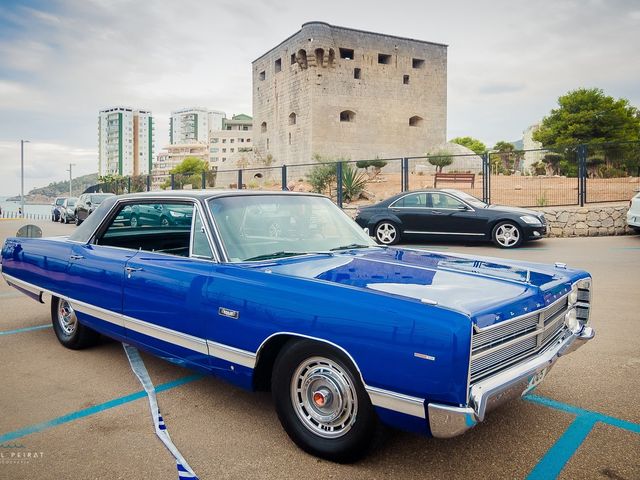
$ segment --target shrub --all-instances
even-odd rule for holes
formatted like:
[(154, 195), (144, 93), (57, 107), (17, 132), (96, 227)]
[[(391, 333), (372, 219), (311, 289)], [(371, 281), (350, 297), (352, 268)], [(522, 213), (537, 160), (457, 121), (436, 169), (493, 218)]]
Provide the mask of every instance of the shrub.
[(432, 165), (436, 166), (437, 172), (442, 172), (443, 168), (452, 164), (454, 159), (445, 151), (439, 151), (428, 157), (428, 162)]
[(343, 163), (342, 174), (342, 187), (343, 199), (347, 201), (357, 200), (363, 191), (367, 183), (367, 177), (355, 169), (352, 164), (347, 164)]

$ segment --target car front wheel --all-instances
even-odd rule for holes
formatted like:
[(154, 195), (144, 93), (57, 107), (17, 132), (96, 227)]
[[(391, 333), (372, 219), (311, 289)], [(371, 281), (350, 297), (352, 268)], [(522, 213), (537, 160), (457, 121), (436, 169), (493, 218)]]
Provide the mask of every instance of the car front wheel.
[(77, 318), (76, 313), (71, 305), (67, 300), (53, 296), (51, 306), (51, 313), (53, 328), (57, 338), (62, 345), (70, 349), (83, 349), (94, 345), (98, 342), (100, 335), (95, 331), (79, 322)]
[(309, 453), (333, 461), (343, 463), (353, 462), (363, 456), (370, 448), (378, 430), (378, 422), (373, 406), (356, 370), (346, 355), (328, 345), (303, 339), (285, 345), (276, 360), (272, 374), (272, 393), (277, 413), (283, 427), (289, 436), (300, 448)]
[(523, 233), (520, 227), (515, 223), (508, 221), (504, 221), (497, 224), (492, 231), (492, 240), (499, 248), (516, 248), (523, 242)]
[(381, 244), (386, 245), (393, 245), (399, 242), (400, 238), (400, 232), (398, 227), (395, 223), (388, 221), (382, 221), (375, 227), (374, 234), (376, 241)]

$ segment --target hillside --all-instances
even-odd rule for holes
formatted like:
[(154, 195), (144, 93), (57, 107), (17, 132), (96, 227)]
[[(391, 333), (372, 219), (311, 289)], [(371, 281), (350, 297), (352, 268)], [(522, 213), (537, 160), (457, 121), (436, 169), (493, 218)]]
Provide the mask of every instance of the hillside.
[[(33, 189), (25, 196), (25, 201), (29, 203), (46, 203), (56, 197), (61, 196), (68, 196), (69, 192), (69, 181), (53, 182), (46, 186)], [(98, 183), (98, 173), (73, 178), (73, 195), (78, 196), (87, 188)], [(19, 200), (19, 195), (8, 200)]]

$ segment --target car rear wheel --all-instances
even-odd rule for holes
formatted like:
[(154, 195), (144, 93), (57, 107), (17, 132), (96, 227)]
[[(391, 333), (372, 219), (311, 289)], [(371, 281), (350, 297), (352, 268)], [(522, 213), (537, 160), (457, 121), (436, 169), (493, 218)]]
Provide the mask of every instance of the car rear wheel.
[(492, 238), (494, 243), (501, 248), (516, 248), (523, 242), (523, 234), (521, 228), (516, 224), (510, 221), (504, 221), (497, 224), (492, 231)]
[(378, 430), (378, 422), (373, 406), (356, 370), (346, 355), (328, 345), (308, 340), (301, 340), (285, 345), (276, 360), (272, 374), (272, 393), (277, 413), (283, 427), (289, 436), (300, 448), (309, 453), (329, 460), (344, 463), (352, 462), (363, 456), (372, 445)]
[(67, 300), (53, 296), (51, 306), (51, 314), (54, 332), (60, 343), (67, 348), (72, 349), (83, 349), (94, 345), (98, 342), (100, 335), (90, 328), (80, 323), (72, 306)]
[(376, 241), (381, 244), (386, 245), (393, 245), (399, 242), (400, 238), (400, 232), (398, 227), (395, 223), (388, 221), (382, 221), (375, 227), (374, 234)]

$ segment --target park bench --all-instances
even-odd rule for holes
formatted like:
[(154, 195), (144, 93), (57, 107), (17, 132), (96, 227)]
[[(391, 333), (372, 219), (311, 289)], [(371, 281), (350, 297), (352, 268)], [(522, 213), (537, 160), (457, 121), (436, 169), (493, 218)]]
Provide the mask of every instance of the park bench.
[(438, 181), (444, 182), (463, 183), (470, 183), (472, 188), (474, 188), (475, 174), (471, 173), (435, 173), (434, 182), (434, 188), (437, 188)]

